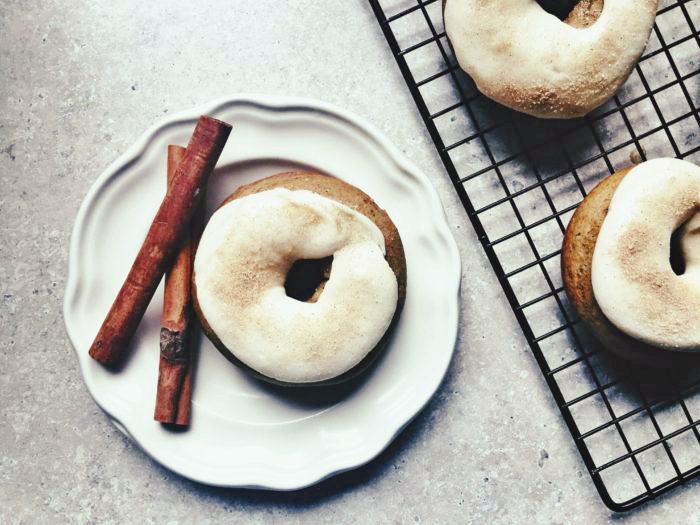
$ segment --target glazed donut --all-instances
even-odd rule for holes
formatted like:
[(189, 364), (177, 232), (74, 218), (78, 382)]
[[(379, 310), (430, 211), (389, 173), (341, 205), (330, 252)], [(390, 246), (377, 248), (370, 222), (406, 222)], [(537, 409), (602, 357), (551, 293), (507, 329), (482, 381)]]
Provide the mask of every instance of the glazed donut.
[(510, 108), (541, 118), (572, 118), (582, 116), (609, 100), (627, 78), (644, 50), (653, 26), (658, 0), (605, 0), (601, 8), (602, 0), (580, 0), (565, 22), (545, 11), (536, 0), (447, 0), (444, 6), (444, 23), (448, 38), (461, 68), (472, 77), (480, 91), (488, 97)]
[[(395, 272), (386, 257), (385, 235), (369, 217), (336, 200), (299, 187), (299, 180), (308, 181), (302, 187), (339, 187), (343, 191), (357, 191), (374, 206), (374, 202), (357, 189), (328, 176), (304, 172), (278, 175), (239, 189), (213, 214), (204, 231), (195, 256), (193, 284), (195, 307), (206, 333), (224, 354), (259, 378), (281, 385), (314, 385), (327, 383), (336, 378), (345, 377), (382, 345), (403, 301), (405, 286), (405, 269)], [(286, 295), (285, 282), (294, 263), (300, 260), (323, 260), (331, 255), (333, 260), (330, 275), (306, 302)], [(397, 245), (404, 258), (397, 233), (392, 248), (395, 256)], [(284, 188), (285, 182), (297, 189)]]
[[(606, 348), (624, 357), (652, 364), (667, 364), (668, 352), (700, 355), (700, 168), (689, 162), (673, 159), (655, 159), (617, 173), (603, 180), (581, 203), (567, 228), (562, 255), (562, 271), (565, 288), (578, 313)], [(685, 268), (677, 274), (670, 261), (672, 236), (676, 232)]]
[[(700, 232), (697, 228), (700, 208), (700, 168), (691, 163), (673, 159), (656, 159), (638, 166), (621, 182), (610, 203), (609, 210), (598, 235), (592, 262), (592, 282), (594, 294), (605, 316), (624, 333), (653, 346), (680, 351), (700, 351)], [(672, 233), (679, 227), (683, 227), (680, 237), (680, 245), (686, 263), (685, 272), (677, 276), (669, 263)]]

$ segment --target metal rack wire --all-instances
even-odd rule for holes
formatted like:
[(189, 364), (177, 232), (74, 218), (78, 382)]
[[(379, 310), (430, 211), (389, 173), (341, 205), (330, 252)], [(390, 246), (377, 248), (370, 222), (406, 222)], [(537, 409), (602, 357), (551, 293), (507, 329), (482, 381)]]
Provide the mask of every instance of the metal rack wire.
[(700, 372), (686, 369), (663, 377), (619, 362), (601, 351), (580, 324), (564, 292), (559, 269), (561, 245), (568, 220), (583, 197), (599, 180), (632, 162), (666, 155), (700, 162), (700, 0), (661, 0), (650, 43), (631, 77), (611, 101), (582, 120), (544, 121), (513, 112), (483, 97), (456, 64), (443, 29), (441, 0), (369, 0), (377, 19), (442, 160), (594, 482), (605, 504), (614, 511), (626, 511), (700, 475)]

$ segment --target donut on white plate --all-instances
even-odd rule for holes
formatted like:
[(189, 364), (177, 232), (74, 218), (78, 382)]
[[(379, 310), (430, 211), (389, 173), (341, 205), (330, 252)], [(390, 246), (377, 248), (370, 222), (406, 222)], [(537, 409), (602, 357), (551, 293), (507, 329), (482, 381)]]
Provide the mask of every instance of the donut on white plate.
[(262, 380), (282, 386), (316, 386), (341, 383), (357, 376), (368, 368), (385, 346), (403, 306), (406, 287), (406, 265), (399, 233), (386, 212), (361, 190), (334, 177), (310, 172), (290, 172), (271, 176), (240, 188), (225, 201), (208, 222), (196, 252), (193, 276), (193, 303), (205, 333), (226, 357), (245, 371)]

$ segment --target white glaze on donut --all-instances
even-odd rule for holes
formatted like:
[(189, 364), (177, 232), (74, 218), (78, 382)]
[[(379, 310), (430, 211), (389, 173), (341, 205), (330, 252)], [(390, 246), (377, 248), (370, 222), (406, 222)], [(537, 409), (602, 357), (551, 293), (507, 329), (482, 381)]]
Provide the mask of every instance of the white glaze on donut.
[(461, 68), (471, 76), (482, 93), (508, 107), (542, 118), (568, 118), (583, 116), (609, 99), (627, 78), (645, 48), (655, 17), (658, 0), (605, 0), (601, 15), (592, 26), (584, 28), (572, 27), (545, 11), (536, 0), (447, 0), (444, 16), (446, 31)]
[[(194, 266), (198, 305), (203, 315), (223, 344), (242, 362), (260, 373), (277, 380), (292, 383), (316, 382), (336, 377), (356, 365), (375, 347), (389, 327), (397, 305), (398, 287), (396, 278), (384, 257), (385, 244), (382, 233), (372, 221), (345, 205), (305, 190), (294, 191), (278, 188), (233, 200), (216, 211), (205, 228), (196, 255)], [(330, 276), (317, 302), (307, 303), (290, 298), (285, 293), (284, 282), (291, 265), (298, 259), (319, 259), (334, 256)]]
[[(626, 175), (616, 190), (596, 241), (592, 264), (592, 282), (594, 295), (604, 315), (618, 328), (629, 336), (657, 347), (682, 351), (699, 351), (700, 345), (700, 168), (689, 162), (673, 159), (655, 159), (637, 166)], [(686, 265), (685, 273), (677, 276), (670, 266), (671, 234), (682, 225), (681, 246)]]

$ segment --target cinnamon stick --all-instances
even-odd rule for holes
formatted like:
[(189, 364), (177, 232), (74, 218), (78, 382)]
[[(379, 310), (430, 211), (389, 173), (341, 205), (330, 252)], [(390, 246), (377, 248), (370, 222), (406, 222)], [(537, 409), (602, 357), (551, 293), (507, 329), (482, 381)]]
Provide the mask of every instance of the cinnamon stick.
[[(190, 222), (190, 227), (181, 240), (179, 251), (171, 268), (165, 273), (164, 302), (160, 336), (160, 349), (159, 372), (154, 419), (159, 422), (181, 426), (189, 426), (191, 409), (192, 372), (194, 363), (197, 334), (195, 329), (191, 301), (191, 278), (196, 247), (204, 225), (204, 197)], [(184, 156), (185, 148), (172, 145), (168, 147), (167, 180), (168, 186), (172, 186), (177, 166)]]
[(199, 120), (182, 159), (175, 172), (173, 184), (169, 187), (129, 273), (106, 317), (89, 351), (90, 355), (108, 368), (119, 368), (126, 356), (129, 344), (159, 282), (175, 255), (181, 238), (186, 230), (201, 198), (206, 182), (216, 163), (230, 133), (231, 126), (214, 118), (203, 116)]

